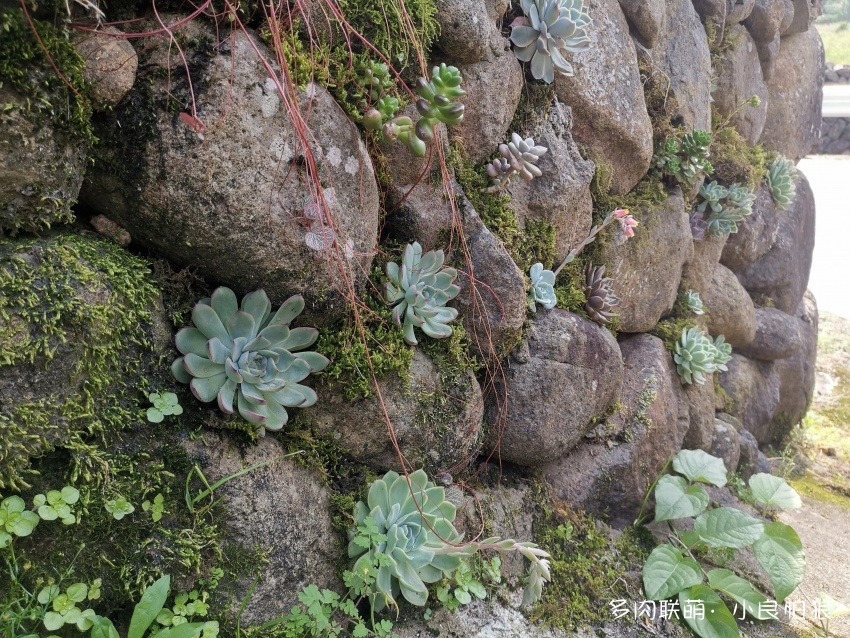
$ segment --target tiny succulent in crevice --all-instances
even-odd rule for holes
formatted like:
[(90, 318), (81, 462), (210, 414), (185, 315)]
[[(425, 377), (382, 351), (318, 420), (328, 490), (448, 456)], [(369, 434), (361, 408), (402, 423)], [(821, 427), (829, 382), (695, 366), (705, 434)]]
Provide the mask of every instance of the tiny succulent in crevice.
[(732, 351), (731, 345), (726, 343), (724, 335), (720, 335), (713, 341), (700, 327), (684, 328), (680, 339), (676, 342), (674, 352), (674, 360), (677, 365), (677, 371), (684, 384), (696, 383), (701, 385), (705, 383), (706, 375), (711, 374), (716, 371), (727, 371), (726, 363), (731, 359)]
[(535, 144), (533, 138), (524, 139), (516, 133), (512, 133), (510, 142), (499, 146), (500, 157), (494, 159), (487, 167), (487, 173), (492, 181), (491, 187), (485, 190), (489, 192), (495, 192), (507, 187), (511, 178), (518, 173), (524, 181), (531, 181), (534, 177), (539, 177), (543, 174), (537, 164), (538, 160), (548, 151), (547, 147)]
[(701, 315), (705, 314), (705, 308), (698, 292), (691, 290), (687, 290), (684, 296), (684, 302), (689, 311), (690, 311), (696, 315)]
[(529, 274), (531, 281), (531, 285), (528, 296), (528, 308), (532, 313), (536, 313), (537, 309), (536, 304), (541, 304), (545, 310), (554, 308), (557, 303), (557, 297), (554, 289), (555, 275), (553, 271), (544, 269), (542, 263), (538, 262), (531, 266)]
[(793, 162), (789, 159), (783, 156), (779, 156), (773, 161), (768, 170), (766, 176), (766, 183), (771, 194), (773, 200), (779, 210), (785, 210), (791, 205), (796, 195), (796, 186), (794, 180), (796, 170)]
[(664, 174), (671, 176), (680, 184), (686, 185), (688, 189), (693, 188), (700, 178), (712, 171), (713, 167), (709, 159), (709, 150), (711, 143), (711, 134), (703, 130), (695, 130), (680, 137), (672, 137), (666, 140), (653, 158), (653, 164)]
[(219, 408), (228, 415), (236, 411), (263, 434), (267, 430), (280, 430), (288, 420), (287, 407), (310, 407), (317, 401), (315, 391), (299, 383), (312, 373), (324, 369), (330, 361), (322, 355), (305, 349), (318, 339), (318, 330), (307, 327), (290, 328), (289, 324), (303, 311), (304, 301), (300, 295), (291, 297), (273, 314), (270, 300), (262, 290), (247, 294), (239, 305), (235, 294), (229, 288), (221, 287), (214, 291), (211, 298), (201, 300), (192, 311), (194, 327), (184, 328), (177, 333), (176, 346), (183, 356), (174, 361), (171, 370), (178, 381), (188, 383), (194, 396), (203, 403), (217, 400)]
[(521, 0), (521, 7), (525, 16), (515, 19), (511, 26), (510, 40), (513, 44), (516, 57), (523, 62), (530, 62), (532, 77), (550, 84), (555, 80), (555, 71), (567, 76), (573, 75), (573, 67), (564, 57), (565, 52), (580, 52), (589, 48), (590, 44), (588, 30), (591, 20), (584, 6), (584, 0)]
[(585, 310), (593, 321), (601, 325), (607, 324), (617, 314), (612, 310), (619, 304), (619, 300), (611, 290), (612, 279), (605, 277), (605, 266), (593, 266), (588, 263), (585, 267), (584, 272), (585, 280), (583, 289), (586, 297)]
[(361, 68), (357, 75), (357, 81), (364, 96), (363, 105), (363, 124), (366, 129), (374, 131), (380, 131), (385, 122), (389, 121), (395, 114), (399, 107), (398, 99), (386, 94), (395, 84), (386, 63), (371, 61)]
[(738, 225), (744, 218), (752, 213), (752, 206), (755, 200), (755, 193), (738, 183), (725, 187), (714, 181), (702, 186), (699, 192), (700, 202), (695, 211), (702, 216), (708, 230), (712, 235), (717, 236), (738, 232)]
[(385, 290), (385, 300), (393, 307), (393, 318), (397, 324), (403, 326), (404, 340), (411, 345), (418, 344), (413, 328), (418, 327), (427, 335), (434, 338), (444, 338), (452, 335), (452, 328), (448, 324), (457, 318), (458, 312), (455, 308), (447, 307), (446, 303), (458, 295), (460, 288), (454, 283), (457, 276), (457, 269), (444, 266), (445, 257), (442, 250), (430, 251), (423, 254), (421, 245), (417, 241), (405, 247), (401, 265), (389, 261), (386, 267), (388, 279)]

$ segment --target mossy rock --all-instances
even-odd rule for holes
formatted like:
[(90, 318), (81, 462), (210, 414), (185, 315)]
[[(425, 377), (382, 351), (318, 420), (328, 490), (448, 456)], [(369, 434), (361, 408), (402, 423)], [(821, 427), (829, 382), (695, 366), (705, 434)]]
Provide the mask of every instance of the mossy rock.
[(113, 243), (85, 235), (55, 234), (38, 239), (0, 240), (0, 488), (27, 486), (31, 459), (55, 448), (77, 449), (84, 445), (84, 438), (116, 431), (143, 415), (139, 403), (147, 384), (149, 367), (170, 340), (170, 331), (162, 319), (158, 292), (146, 263)]

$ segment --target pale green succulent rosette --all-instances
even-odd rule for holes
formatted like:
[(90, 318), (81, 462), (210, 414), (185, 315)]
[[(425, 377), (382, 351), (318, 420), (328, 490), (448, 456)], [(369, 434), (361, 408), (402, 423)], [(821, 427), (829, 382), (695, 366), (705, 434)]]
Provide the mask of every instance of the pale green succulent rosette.
[(713, 373), (716, 369), (715, 359), (717, 351), (711, 339), (698, 328), (683, 329), (681, 339), (675, 344), (674, 360), (677, 365), (677, 371), (683, 382), (687, 384), (696, 383), (701, 385), (705, 383), (706, 375)]

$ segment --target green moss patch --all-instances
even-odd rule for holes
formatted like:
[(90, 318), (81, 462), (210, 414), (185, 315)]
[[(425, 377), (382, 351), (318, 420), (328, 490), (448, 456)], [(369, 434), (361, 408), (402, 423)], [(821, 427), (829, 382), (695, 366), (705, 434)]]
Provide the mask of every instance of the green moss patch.
[(764, 148), (758, 145), (752, 146), (730, 125), (714, 132), (710, 152), (711, 161), (714, 168), (711, 178), (725, 185), (736, 183), (741, 183), (754, 190), (759, 187), (773, 158)]

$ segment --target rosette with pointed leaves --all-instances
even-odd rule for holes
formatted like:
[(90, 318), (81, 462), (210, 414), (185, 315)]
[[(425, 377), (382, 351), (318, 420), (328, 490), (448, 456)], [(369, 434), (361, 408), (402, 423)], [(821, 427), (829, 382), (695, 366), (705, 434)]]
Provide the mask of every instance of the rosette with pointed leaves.
[(694, 327), (683, 330), (681, 338), (676, 343), (674, 351), (674, 360), (677, 365), (677, 371), (681, 378), (683, 383), (690, 384), (695, 382), (701, 385), (705, 383), (705, 375), (713, 373), (716, 369), (715, 359), (717, 354), (717, 350), (712, 341), (700, 328)]
[(194, 327), (184, 328), (177, 333), (176, 346), (183, 356), (173, 362), (172, 371), (177, 380), (189, 384), (194, 397), (203, 402), (217, 400), (220, 410), (231, 415), (237, 410), (244, 419), (256, 426), (261, 434), (268, 430), (279, 430), (288, 420), (287, 407), (310, 407), (318, 399), (311, 388), (300, 384), (309, 374), (324, 369), (330, 362), (322, 354), (303, 350), (317, 341), (318, 330), (306, 327), (290, 328), (289, 324), (303, 311), (304, 301), (300, 295), (291, 297), (273, 314), (270, 300), (262, 290), (247, 294), (239, 305), (235, 294), (229, 288), (221, 287), (214, 291), (211, 298), (201, 300), (192, 311)]
[(565, 52), (582, 52), (591, 46), (588, 30), (591, 20), (584, 6), (583, 0), (521, 0), (521, 6), (525, 16), (514, 21), (510, 36), (516, 57), (523, 62), (529, 62), (533, 78), (549, 83), (554, 81), (556, 71), (567, 76), (573, 75), (573, 67), (564, 57)]
[(397, 606), (396, 597), (400, 594), (409, 602), (418, 606), (424, 606), (429, 595), (425, 584), (437, 582), (450, 575), (459, 565), (464, 551), (452, 555), (449, 543), (458, 543), (462, 538), (453, 525), (456, 513), (456, 507), (445, 499), (445, 488), (434, 486), (423, 470), (418, 470), (406, 477), (391, 471), (370, 485), (366, 502), (360, 501), (355, 505), (354, 516), (357, 524), (362, 525), (370, 518), (377, 527), (378, 542), (361, 542), (352, 532), (348, 550), (349, 558), (357, 558), (351, 570), (355, 575), (372, 569), (375, 564), (379, 565), (370, 602), (374, 611), (379, 611), (387, 605)]
[(702, 176), (712, 171), (713, 167), (709, 159), (709, 150), (711, 142), (711, 136), (709, 132), (701, 130), (697, 130), (686, 134), (680, 139), (675, 137), (668, 139), (655, 155), (654, 160), (654, 165), (664, 173), (670, 175), (678, 182), (692, 188)]
[(464, 90), (460, 87), (462, 76), (457, 68), (443, 63), (439, 66), (433, 67), (431, 80), (420, 77), (417, 83), (416, 92), (419, 98), (416, 102), (416, 107), (421, 117), (416, 126), (417, 137), (428, 143), (433, 137), (433, 128), (439, 121), (447, 125), (456, 125), (462, 121), (464, 113), (464, 105), (453, 100), (465, 94)]
[(499, 145), (499, 152), (501, 156), (493, 160), (487, 167), (487, 173), (493, 182), (491, 187), (487, 190), (493, 192), (504, 188), (512, 177), (518, 173), (524, 181), (530, 181), (535, 177), (540, 177), (542, 173), (536, 162), (548, 151), (547, 147), (535, 144), (533, 138), (524, 139), (516, 133), (512, 133), (510, 143)]
[(795, 167), (794, 163), (789, 159), (781, 155), (772, 162), (766, 175), (766, 183), (773, 199), (778, 209), (783, 210), (787, 209), (794, 199), (796, 194), (796, 186), (794, 181)]
[(531, 312), (535, 313), (537, 309), (536, 304), (541, 304), (546, 310), (554, 308), (557, 303), (557, 299), (554, 288), (555, 279), (555, 275), (553, 271), (544, 269), (542, 263), (535, 263), (530, 269), (531, 286), (528, 296), (528, 307)]
[(460, 289), (454, 282), (457, 276), (457, 269), (443, 266), (445, 259), (443, 250), (431, 251), (423, 254), (421, 245), (417, 242), (406, 246), (400, 266), (392, 261), (387, 264), (386, 269), (389, 280), (386, 284), (385, 299), (389, 304), (394, 306), (393, 317), (396, 323), (403, 326), (404, 340), (411, 345), (418, 344), (413, 328), (418, 327), (427, 335), (434, 338), (444, 338), (452, 335), (452, 328), (448, 324), (458, 317), (458, 310), (444, 305), (459, 294)]
[(725, 341), (725, 335), (720, 335), (715, 338), (713, 345), (715, 350), (713, 362), (717, 371), (729, 371), (726, 365), (732, 356), (732, 345), (726, 342)]
[(686, 307), (692, 312), (697, 315), (703, 315), (705, 312), (705, 308), (698, 292), (691, 290), (686, 291), (684, 299)]
[(750, 190), (740, 184), (735, 183), (726, 188), (726, 192), (719, 210), (714, 211), (705, 219), (709, 232), (716, 236), (738, 232), (738, 225), (744, 218), (752, 213), (752, 207), (756, 195)]
[(712, 213), (717, 213), (721, 211), (723, 207), (723, 201), (728, 195), (728, 190), (716, 181), (711, 182), (700, 187), (699, 194), (700, 202), (696, 209), (701, 213), (705, 213), (707, 209)]
[(610, 287), (613, 280), (604, 276), (605, 266), (595, 267), (588, 263), (584, 270), (585, 281), (584, 290), (586, 298), (585, 309), (592, 320), (601, 325), (607, 324), (616, 314), (613, 310), (619, 303), (619, 299), (613, 294)]

